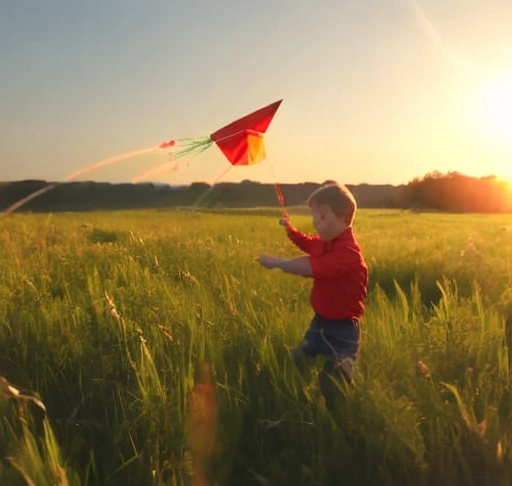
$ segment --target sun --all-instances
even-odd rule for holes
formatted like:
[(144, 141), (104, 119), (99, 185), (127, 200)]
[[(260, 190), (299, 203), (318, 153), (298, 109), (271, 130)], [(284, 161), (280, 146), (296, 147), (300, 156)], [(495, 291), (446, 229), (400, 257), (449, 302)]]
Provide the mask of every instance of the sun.
[(480, 85), (476, 92), (475, 105), (477, 137), (475, 141), (479, 139), (486, 154), (486, 170), (488, 174), (492, 174), (512, 184), (512, 70), (508, 70), (499, 76), (489, 79)]
[(477, 99), (480, 127), (485, 136), (494, 144), (498, 150), (507, 152), (512, 158), (512, 71), (489, 81), (481, 86), (477, 93)]

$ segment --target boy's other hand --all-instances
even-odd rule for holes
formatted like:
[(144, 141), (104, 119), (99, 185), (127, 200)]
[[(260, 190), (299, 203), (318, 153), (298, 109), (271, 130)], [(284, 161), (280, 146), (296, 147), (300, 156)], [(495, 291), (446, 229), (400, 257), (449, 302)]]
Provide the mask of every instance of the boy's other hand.
[(278, 258), (267, 255), (260, 255), (258, 260), (261, 265), (266, 268), (271, 269), (276, 268), (277, 266)]

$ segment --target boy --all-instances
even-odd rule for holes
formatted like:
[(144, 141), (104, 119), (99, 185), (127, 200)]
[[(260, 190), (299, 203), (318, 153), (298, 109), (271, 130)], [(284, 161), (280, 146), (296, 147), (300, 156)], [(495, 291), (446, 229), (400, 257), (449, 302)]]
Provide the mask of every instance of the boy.
[(359, 321), (363, 314), (367, 290), (368, 270), (359, 245), (354, 236), (352, 225), (357, 207), (354, 197), (345, 186), (330, 182), (323, 185), (310, 196), (308, 203), (317, 235), (309, 236), (295, 229), (287, 219), (280, 221), (292, 242), (308, 255), (299, 258), (285, 259), (260, 254), (259, 263), (269, 269), (278, 268), (287, 273), (313, 278), (313, 285), (311, 295), (311, 303), (315, 313), (309, 328), (300, 344), (292, 352), (292, 356), (299, 370), (304, 372), (305, 358), (324, 354), (327, 358), (323, 369), (319, 375), (319, 387), (325, 398), (327, 407), (332, 410), (336, 389), (333, 379), (343, 377), (350, 384), (359, 347), (360, 332)]

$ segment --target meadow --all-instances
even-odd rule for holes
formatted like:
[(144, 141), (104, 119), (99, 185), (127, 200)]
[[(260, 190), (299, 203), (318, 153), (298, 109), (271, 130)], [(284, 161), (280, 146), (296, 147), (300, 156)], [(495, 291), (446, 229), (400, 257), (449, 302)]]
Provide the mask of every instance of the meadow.
[[(0, 375), (21, 391), (17, 396), (4, 380), (0, 384), (0, 484), (12, 486), (125, 486), (335, 485), (368, 486), (379, 485), (509, 485), (512, 480), (512, 406), (509, 347), (512, 342), (512, 216), (438, 214), (388, 210), (360, 210), (354, 226), (370, 269), (369, 292), (354, 387), (341, 384), (339, 411), (330, 415), (317, 388), (315, 371), (322, 362), (311, 363), (311, 374), (303, 379), (294, 368), (288, 351), (300, 340), (312, 317), (309, 302), (310, 280), (264, 269), (256, 262), (258, 254), (299, 255), (277, 224), (280, 214), (276, 209), (229, 210), (160, 210), (47, 214), (10, 214), (0, 219)], [(291, 211), (292, 222), (303, 231), (313, 231), (308, 214), (299, 208)], [(36, 391), (47, 410), (43, 413), (31, 393)]]

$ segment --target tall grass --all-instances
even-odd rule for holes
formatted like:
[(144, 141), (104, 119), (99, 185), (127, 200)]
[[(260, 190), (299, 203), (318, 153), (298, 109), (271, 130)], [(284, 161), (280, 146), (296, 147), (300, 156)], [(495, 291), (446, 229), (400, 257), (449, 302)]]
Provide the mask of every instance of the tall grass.
[[(305, 331), (311, 317), (308, 280), (261, 269), (255, 260), (259, 253), (297, 254), (276, 223), (280, 213), (272, 210), (214, 211), (155, 211), (45, 215), (13, 214), (0, 220), (0, 344), (0, 374), (18, 386), (38, 391), (47, 407), (46, 417), (34, 417), (30, 409), (20, 415), (16, 398), (0, 395), (4, 418), (0, 430), (0, 483), (12, 485), (117, 485), (152, 486), (268, 484), (321, 485), (410, 485), (506, 485), (512, 478), (512, 407), (509, 376), (512, 304), (510, 261), (512, 237), (507, 216), (416, 214), (394, 211), (360, 211), (355, 227), (370, 267), (370, 288), (354, 387), (340, 386), (339, 410), (333, 415), (327, 412), (315, 380), (321, 361), (313, 362), (310, 375), (303, 379), (294, 368), (288, 353)], [(296, 212), (293, 223), (305, 230), (312, 230), (309, 218)]]

